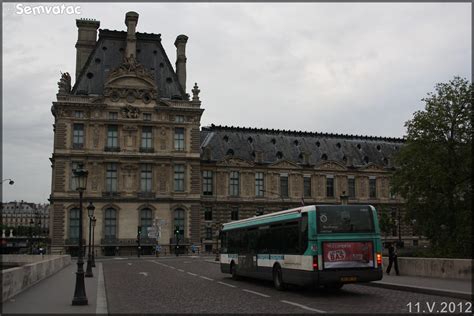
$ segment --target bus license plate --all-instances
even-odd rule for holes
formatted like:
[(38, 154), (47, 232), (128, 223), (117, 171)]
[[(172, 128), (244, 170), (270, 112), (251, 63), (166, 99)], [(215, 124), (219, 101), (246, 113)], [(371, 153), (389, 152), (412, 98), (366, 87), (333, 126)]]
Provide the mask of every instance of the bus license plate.
[(353, 282), (357, 281), (357, 277), (353, 276), (349, 276), (347, 277), (341, 277), (341, 282)]

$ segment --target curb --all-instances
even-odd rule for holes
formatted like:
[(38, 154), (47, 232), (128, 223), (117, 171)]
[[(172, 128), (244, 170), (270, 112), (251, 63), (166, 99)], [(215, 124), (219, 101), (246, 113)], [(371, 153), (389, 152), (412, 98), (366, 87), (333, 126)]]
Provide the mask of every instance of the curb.
[(359, 283), (359, 285), (377, 287), (390, 289), (404, 291), (410, 291), (414, 292), (434, 295), (451, 297), (456, 298), (464, 299), (470, 301), (472, 300), (472, 293), (452, 290), (439, 289), (433, 288), (423, 287), (408, 285), (404, 285), (392, 283), (380, 282), (372, 282), (370, 283)]
[(212, 260), (204, 260), (207, 262), (211, 263), (220, 264), (220, 261)]

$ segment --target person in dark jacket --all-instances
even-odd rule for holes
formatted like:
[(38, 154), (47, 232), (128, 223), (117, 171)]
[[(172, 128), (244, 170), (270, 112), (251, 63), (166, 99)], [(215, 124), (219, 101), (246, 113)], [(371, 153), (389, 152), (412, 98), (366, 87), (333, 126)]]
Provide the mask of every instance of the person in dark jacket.
[(387, 268), (386, 272), (389, 276), (392, 266), (393, 264), (394, 266), (396, 274), (397, 275), (399, 275), (398, 261), (397, 256), (398, 256), (396, 247), (395, 246), (392, 242), (389, 246), (388, 250), (389, 252), (389, 264)]

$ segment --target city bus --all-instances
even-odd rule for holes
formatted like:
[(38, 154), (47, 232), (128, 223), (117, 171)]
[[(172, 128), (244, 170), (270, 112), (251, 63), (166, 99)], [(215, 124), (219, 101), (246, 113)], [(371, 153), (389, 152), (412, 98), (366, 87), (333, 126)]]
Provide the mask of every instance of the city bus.
[(381, 280), (383, 276), (382, 263), (382, 247), (376, 209), (370, 205), (311, 205), (235, 221), (223, 224), (220, 234), (221, 245), (220, 258), (221, 272), (231, 274), (234, 280), (242, 276), (261, 279), (272, 280), (276, 289), (284, 290), (288, 284), (339, 289), (345, 284)]

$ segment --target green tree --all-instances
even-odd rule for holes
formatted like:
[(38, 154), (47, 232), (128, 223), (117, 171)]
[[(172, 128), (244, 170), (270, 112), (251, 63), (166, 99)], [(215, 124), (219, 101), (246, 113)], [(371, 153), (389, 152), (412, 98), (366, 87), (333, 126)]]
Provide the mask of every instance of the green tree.
[(447, 83), (436, 84), (436, 93), (428, 93), (427, 97), (421, 100), (425, 102), (425, 109), (414, 113), (413, 119), (406, 122), (407, 131), (406, 142), (395, 159), (399, 168), (393, 173), (393, 190), (405, 199), (409, 217), (417, 220), (418, 226), (422, 233), (430, 240), (435, 255), (444, 256), (471, 257), (472, 204), (472, 187), (471, 182), (472, 162), (472, 84), (465, 79), (456, 77)]
[(393, 230), (395, 225), (395, 224), (390, 215), (388, 210), (384, 208), (380, 208), (380, 212), (379, 223), (380, 229), (384, 236), (385, 241), (386, 240), (389, 233), (390, 235)]

